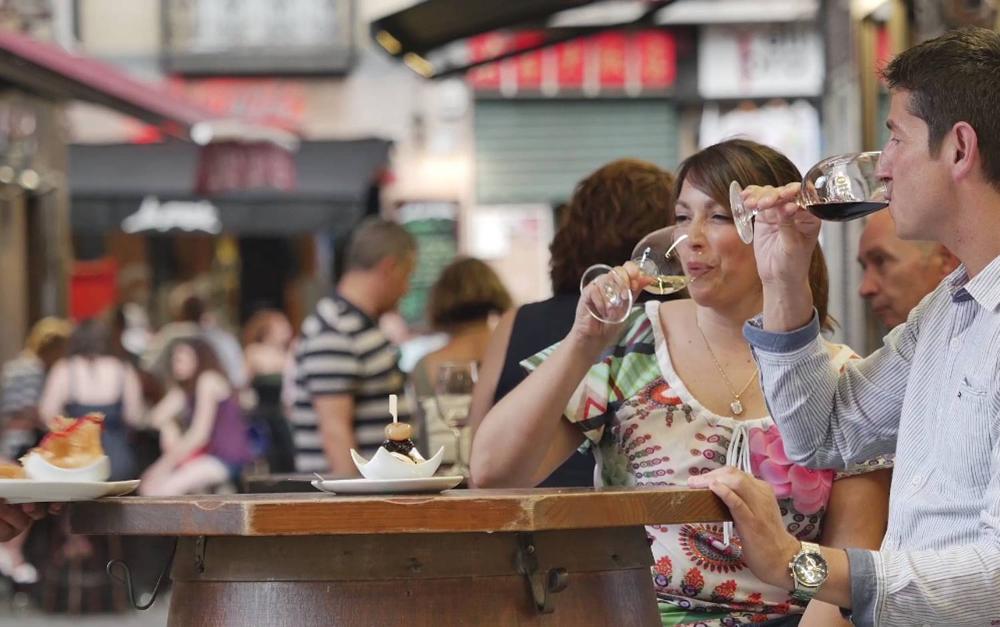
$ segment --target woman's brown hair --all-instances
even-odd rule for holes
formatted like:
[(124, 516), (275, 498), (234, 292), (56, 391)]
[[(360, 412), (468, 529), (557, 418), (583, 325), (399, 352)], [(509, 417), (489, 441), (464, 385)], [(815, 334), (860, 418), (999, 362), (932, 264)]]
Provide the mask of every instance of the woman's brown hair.
[(674, 220), (674, 175), (651, 163), (634, 159), (623, 159), (608, 163), (578, 183), (563, 213), (560, 227), (551, 244), (550, 276), (554, 293), (574, 293), (578, 291), (580, 278), (587, 267), (598, 263), (619, 264), (629, 259), (636, 244), (648, 233), (672, 224)]
[(429, 323), (434, 330), (447, 331), (466, 323), (484, 320), (491, 314), (505, 312), (512, 304), (512, 299), (499, 277), (487, 264), (478, 259), (470, 257), (458, 257), (444, 268), (431, 289), (427, 305), (427, 315)]
[(252, 344), (260, 343), (264, 342), (274, 325), (286, 324), (290, 324), (284, 313), (276, 309), (260, 309), (253, 314), (244, 325), (243, 334), (243, 346), (246, 347)]
[(185, 381), (179, 381), (174, 378), (172, 364), (168, 368), (171, 380), (183, 390), (186, 396), (190, 399), (194, 398), (197, 382), (201, 375), (209, 370), (216, 373), (228, 382), (228, 378), (214, 349), (202, 338), (189, 337), (175, 340), (171, 345), (169, 353), (172, 362), (173, 353), (179, 346), (187, 346), (194, 351), (196, 359), (196, 367), (194, 375)]
[[(743, 187), (750, 185), (766, 185), (779, 186), (803, 180), (799, 170), (786, 156), (767, 146), (743, 139), (732, 139), (708, 147), (691, 156), (681, 164), (677, 177), (675, 200), (685, 180), (725, 207), (730, 208), (729, 191), (730, 184), (734, 179)], [(824, 330), (831, 330), (834, 323), (828, 312), (829, 284), (826, 262), (821, 249), (818, 245), (812, 255), (809, 271), (809, 283), (821, 325)]]

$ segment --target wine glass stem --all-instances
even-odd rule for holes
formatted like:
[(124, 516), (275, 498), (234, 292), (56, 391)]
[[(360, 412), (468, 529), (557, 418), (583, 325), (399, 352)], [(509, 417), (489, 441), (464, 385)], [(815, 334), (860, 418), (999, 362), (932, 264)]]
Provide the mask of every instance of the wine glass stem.
[(465, 465), (462, 453), (462, 433), (461, 429), (455, 427), (451, 427), (451, 432), (455, 440), (454, 461), (453, 471), (463, 475), (465, 474)]

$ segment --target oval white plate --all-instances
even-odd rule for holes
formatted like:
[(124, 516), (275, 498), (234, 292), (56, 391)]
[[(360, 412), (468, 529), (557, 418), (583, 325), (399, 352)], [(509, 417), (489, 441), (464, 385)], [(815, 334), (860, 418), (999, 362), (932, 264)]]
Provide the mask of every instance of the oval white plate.
[(456, 487), (463, 480), (463, 476), (437, 476), (426, 478), (395, 479), (383, 480), (372, 480), (363, 478), (334, 480), (312, 481), (312, 485), (321, 491), (342, 494), (379, 494), (433, 492), (439, 492)]
[(91, 500), (104, 497), (125, 495), (135, 490), (139, 484), (139, 480), (108, 482), (86, 482), (42, 481), (26, 479), (0, 479), (0, 498), (11, 504), (39, 502), (66, 502)]

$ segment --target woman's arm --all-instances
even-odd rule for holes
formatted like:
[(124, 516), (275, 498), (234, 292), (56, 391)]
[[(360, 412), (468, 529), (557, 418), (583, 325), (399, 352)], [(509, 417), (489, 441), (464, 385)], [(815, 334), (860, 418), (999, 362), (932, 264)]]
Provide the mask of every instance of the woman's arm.
[[(823, 524), (823, 530), (820, 540), (821, 545), (839, 548), (866, 548), (876, 550), (880, 547), (887, 526), (889, 488), (891, 480), (891, 470), (885, 469), (844, 478), (834, 482)], [(838, 626), (848, 627), (852, 624), (841, 616), (839, 608), (829, 604), (814, 600), (809, 604), (799, 627), (815, 627)]]
[(583, 434), (561, 416), (580, 382), (605, 348), (614, 342), (624, 330), (625, 326), (600, 322), (587, 309), (591, 309), (607, 318), (620, 304), (608, 298), (606, 288), (610, 282), (621, 284), (624, 279), (635, 295), (652, 280), (641, 274), (635, 263), (627, 262), (586, 287), (577, 306), (574, 323), (568, 334), (540, 366), (490, 410), (482, 421), (473, 441), (471, 460), (472, 483), (485, 487), (520, 487), (536, 485), (559, 466), (583, 440)]
[(540, 366), (490, 410), (480, 424), (473, 441), (471, 460), (472, 481), (478, 487), (526, 487), (533, 486), (553, 472), (583, 442), (583, 434), (561, 416), (573, 393), (591, 366), (599, 356), (601, 347), (578, 338), (571, 333)]
[(488, 344), (484, 353), (478, 379), (473, 391), (470, 408), (469, 419), (469, 427), (473, 439), (480, 424), (492, 406), (498, 383), (505, 361), (512, 329), (518, 308), (511, 308), (502, 315), (496, 327), (492, 333)]
[(165, 454), (163, 458), (165, 462), (175, 465), (208, 444), (216, 420), (219, 403), (227, 398), (232, 393), (232, 389), (225, 379), (216, 373), (209, 371), (202, 373), (199, 377), (195, 387), (195, 397), (193, 415), (190, 425), (173, 448)]

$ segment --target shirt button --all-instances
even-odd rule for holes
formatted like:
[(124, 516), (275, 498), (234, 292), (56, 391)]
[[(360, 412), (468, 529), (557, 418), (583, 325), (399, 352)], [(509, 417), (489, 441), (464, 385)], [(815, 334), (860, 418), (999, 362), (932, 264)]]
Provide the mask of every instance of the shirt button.
[(917, 486), (921, 483), (922, 476), (918, 474), (912, 478), (911, 482), (913, 486)]

